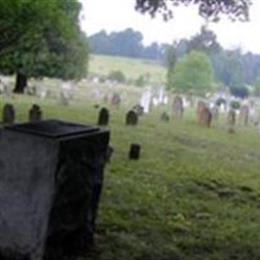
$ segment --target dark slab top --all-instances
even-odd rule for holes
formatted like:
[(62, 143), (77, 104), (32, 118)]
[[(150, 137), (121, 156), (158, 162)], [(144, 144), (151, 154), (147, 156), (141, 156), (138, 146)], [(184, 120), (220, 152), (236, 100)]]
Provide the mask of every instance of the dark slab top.
[(28, 123), (18, 124), (6, 127), (5, 128), (5, 129), (13, 131), (28, 133), (32, 134), (46, 137), (51, 138), (58, 138), (71, 136), (81, 134), (85, 134), (94, 132), (99, 130), (99, 128), (91, 126), (73, 123), (59, 120), (43, 120), (45, 121), (41, 121), (32, 123)]

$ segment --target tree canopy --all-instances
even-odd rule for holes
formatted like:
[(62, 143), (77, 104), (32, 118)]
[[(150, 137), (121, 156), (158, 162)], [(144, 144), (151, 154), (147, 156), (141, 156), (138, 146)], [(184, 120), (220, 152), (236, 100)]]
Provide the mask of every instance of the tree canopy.
[(173, 11), (175, 6), (182, 5), (189, 5), (194, 4), (198, 5), (199, 14), (206, 19), (214, 21), (218, 21), (223, 14), (228, 16), (230, 19), (234, 20), (239, 19), (237, 20), (245, 21), (249, 19), (249, 8), (251, 4), (251, 0), (136, 0), (136, 9), (143, 13), (148, 13), (154, 17), (158, 13), (162, 14), (164, 19), (167, 20), (173, 17)]
[(191, 92), (198, 95), (205, 95), (206, 91), (210, 90), (213, 78), (213, 72), (208, 57), (204, 52), (193, 51), (186, 55), (182, 58), (178, 60), (173, 70), (168, 71), (168, 76), (167, 83), (168, 89), (172, 89), (180, 93), (187, 93)]
[(142, 58), (154, 60), (158, 60), (162, 59), (164, 48), (163, 46), (155, 42), (152, 43), (148, 46), (144, 46), (142, 42), (143, 36), (141, 32), (133, 30), (132, 28), (128, 28), (122, 31), (108, 33), (103, 30), (89, 37), (88, 41), (91, 52), (97, 54), (112, 55), (128, 57)]
[(46, 1), (24, 0), (14, 0), (10, 1), (0, 0), (0, 28), (2, 35), (0, 42), (0, 71), (6, 74), (21, 73), (29, 77), (40, 77), (45, 76), (62, 78), (66, 79), (71, 78), (79, 78), (86, 74), (87, 62), (87, 49), (85, 37), (80, 30), (78, 17), (81, 6), (77, 0), (58, 0)]

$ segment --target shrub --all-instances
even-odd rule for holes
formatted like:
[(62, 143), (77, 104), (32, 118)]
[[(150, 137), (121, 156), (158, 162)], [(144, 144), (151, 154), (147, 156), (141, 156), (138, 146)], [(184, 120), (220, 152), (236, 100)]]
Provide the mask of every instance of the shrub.
[(249, 92), (247, 88), (243, 86), (239, 87), (231, 87), (230, 90), (231, 94), (236, 97), (242, 98), (242, 99), (246, 98), (249, 94)]
[(123, 72), (118, 70), (116, 71), (111, 71), (109, 75), (108, 74), (108, 79), (113, 80), (114, 80), (120, 83), (124, 83), (126, 82), (126, 78)]
[(231, 108), (236, 110), (240, 108), (241, 105), (239, 101), (231, 101), (230, 106)]
[(225, 105), (226, 104), (226, 100), (223, 98), (218, 98), (215, 103), (217, 106), (221, 106), (222, 104)]

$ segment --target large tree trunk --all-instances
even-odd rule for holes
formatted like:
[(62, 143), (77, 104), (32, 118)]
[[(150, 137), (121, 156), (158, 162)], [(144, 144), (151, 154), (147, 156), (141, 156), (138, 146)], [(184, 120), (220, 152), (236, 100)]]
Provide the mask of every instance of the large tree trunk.
[(16, 82), (14, 91), (13, 91), (14, 93), (23, 94), (25, 89), (27, 86), (27, 76), (25, 74), (18, 72), (16, 76)]

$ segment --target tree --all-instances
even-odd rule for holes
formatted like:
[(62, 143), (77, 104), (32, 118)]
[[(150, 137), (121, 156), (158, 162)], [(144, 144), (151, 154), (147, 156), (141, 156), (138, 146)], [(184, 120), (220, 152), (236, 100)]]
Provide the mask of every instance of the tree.
[(257, 77), (254, 85), (254, 91), (253, 92), (255, 96), (259, 97), (260, 95), (260, 77)]
[(187, 43), (187, 47), (188, 51), (195, 50), (201, 51), (206, 53), (209, 55), (217, 53), (221, 50), (221, 47), (217, 40), (217, 37), (215, 33), (207, 28), (206, 26), (202, 26), (199, 33), (192, 37)]
[(137, 10), (143, 13), (149, 13), (153, 17), (158, 13), (162, 14), (165, 20), (171, 19), (173, 17), (173, 13), (174, 7), (182, 4), (185, 5), (189, 5), (194, 4), (198, 5), (199, 14), (203, 17), (209, 20), (215, 21), (219, 20), (221, 15), (223, 14), (227, 15), (230, 19), (235, 20), (237, 19), (243, 21), (247, 21), (249, 18), (249, 8), (251, 4), (251, 0), (135, 0), (136, 4), (136, 10)]
[(244, 86), (239, 86), (241, 87), (231, 87), (230, 90), (231, 94), (236, 97), (238, 97), (243, 99), (247, 97), (248, 97), (249, 93), (248, 89)]
[(168, 73), (167, 85), (168, 89), (172, 89), (178, 92), (183, 93), (188, 93), (192, 91), (195, 94), (200, 95), (204, 95), (209, 88), (210, 90), (213, 77), (212, 69), (208, 58), (206, 54), (201, 52), (193, 51), (177, 61), (174, 70)]
[[(81, 7), (77, 0), (54, 0), (50, 1), (20, 0), (16, 0), (8, 1), (0, 0), (0, 9), (2, 14), (8, 14), (9, 18), (5, 16), (0, 16), (0, 25), (6, 30), (6, 36), (0, 45), (0, 53), (1, 57), (0, 64), (0, 71), (5, 74), (17, 73), (17, 79), (14, 91), (22, 94), (27, 83), (27, 77), (40, 77), (45, 76), (63, 78), (63, 79), (80, 78), (86, 74), (87, 62), (87, 49), (85, 37), (80, 30), (78, 18), (79, 12)], [(11, 29), (16, 37), (11, 35), (7, 28)], [(5, 44), (9, 41), (9, 45)]]

